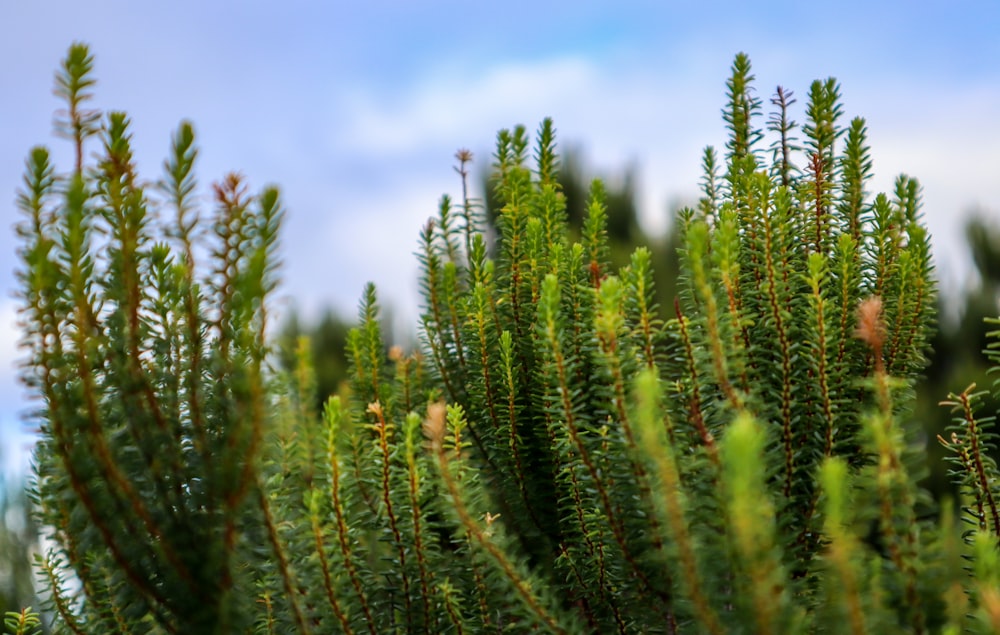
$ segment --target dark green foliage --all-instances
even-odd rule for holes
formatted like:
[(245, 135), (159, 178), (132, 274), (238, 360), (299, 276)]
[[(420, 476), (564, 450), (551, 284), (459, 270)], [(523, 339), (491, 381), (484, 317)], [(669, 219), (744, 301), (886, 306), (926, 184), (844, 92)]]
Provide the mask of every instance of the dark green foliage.
[[(149, 202), (131, 164), (127, 118), (113, 113), (99, 132), (105, 148), (98, 166), (56, 177), (43, 149), (32, 152), (22, 198), (22, 298), (30, 359), (23, 376), (42, 400), (37, 497), (56, 546), (41, 565), (53, 591), (49, 609), (62, 632), (461, 633), (497, 632), (610, 633), (989, 632), (998, 626), (997, 469), (984, 454), (992, 435), (970, 392), (954, 397), (959, 414), (948, 445), (968, 499), (964, 542), (946, 512), (939, 524), (917, 483), (925, 470), (908, 419), (915, 379), (926, 365), (935, 294), (916, 181), (901, 176), (892, 196), (866, 194), (871, 165), (863, 120), (842, 129), (839, 87), (832, 79), (812, 85), (801, 132), (789, 117), (790, 93), (779, 89), (769, 130), (776, 136), (768, 165), (749, 59), (738, 55), (728, 85), (726, 166), (706, 150), (703, 201), (679, 214), (680, 294), (667, 321), (659, 311), (650, 250), (639, 247), (621, 267), (612, 264), (607, 190), (594, 181), (580, 223), (569, 223), (552, 122), (544, 121), (533, 144), (522, 126), (499, 134), (494, 158), (497, 237), (492, 245), (465, 187), (470, 155), (458, 153), (462, 203), (445, 198), (420, 235), (422, 351), (386, 348), (375, 287), (365, 289), (357, 326), (346, 336), (350, 391), (328, 399), (319, 417), (310, 344), (300, 339), (286, 373), (268, 373), (265, 333), (281, 209), (274, 189), (251, 197), (237, 176), (218, 184), (207, 270), (197, 269), (193, 133), (181, 126), (163, 185), (174, 219), (168, 236), (158, 237), (148, 219)], [(89, 62), (74, 49), (65, 68), (77, 93), (88, 86)], [(72, 113), (75, 144), (97, 133)]]
[[(128, 118), (111, 112), (97, 131), (97, 117), (79, 110), (93, 84), (86, 47), (73, 46), (57, 83), (68, 103), (68, 128), (80, 158), (87, 137), (100, 136), (97, 165), (78, 165), (69, 175), (56, 175), (44, 148), (32, 150), (20, 199), (23, 267), (20, 271), (24, 344), (29, 356), (22, 378), (41, 399), (36, 492), (40, 518), (59, 547), (44, 555), (42, 569), (53, 585), (50, 610), (63, 616), (63, 627), (75, 632), (113, 632), (128, 624), (130, 632), (227, 632), (241, 625), (248, 606), (239, 537), (248, 500), (257, 499), (256, 460), (268, 412), (263, 370), (267, 299), (274, 286), (274, 251), (282, 212), (276, 189), (252, 197), (236, 174), (215, 186), (216, 208), (210, 219), (215, 241), (196, 243), (199, 220), (192, 206), (194, 145), (191, 125), (183, 124), (175, 136), (172, 156), (167, 160), (163, 202), (175, 215), (167, 235), (158, 235), (151, 221), (149, 196), (133, 165)], [(197, 268), (194, 255), (201, 245), (210, 251), (207, 263)], [(67, 569), (80, 581), (69, 585)]]

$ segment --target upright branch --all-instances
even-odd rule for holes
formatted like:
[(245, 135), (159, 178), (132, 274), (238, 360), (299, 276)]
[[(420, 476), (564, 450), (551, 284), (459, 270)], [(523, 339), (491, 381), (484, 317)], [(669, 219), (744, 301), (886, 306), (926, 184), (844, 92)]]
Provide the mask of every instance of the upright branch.
[(101, 111), (86, 108), (87, 103), (94, 97), (91, 90), (96, 83), (93, 73), (93, 57), (85, 44), (76, 43), (71, 46), (56, 75), (55, 95), (66, 102), (66, 108), (57, 112), (55, 125), (58, 133), (72, 141), (75, 159), (74, 174), (81, 175), (83, 169), (84, 143), (88, 137), (95, 135), (100, 131)]
[(792, 154), (801, 151), (800, 147), (796, 145), (796, 138), (793, 133), (797, 126), (796, 122), (790, 118), (789, 110), (796, 102), (793, 96), (793, 91), (778, 86), (770, 102), (777, 109), (770, 113), (767, 126), (769, 131), (779, 136), (772, 144), (772, 165), (780, 184), (785, 187), (789, 187), (792, 183), (793, 175), (797, 173), (798, 169), (792, 162)]

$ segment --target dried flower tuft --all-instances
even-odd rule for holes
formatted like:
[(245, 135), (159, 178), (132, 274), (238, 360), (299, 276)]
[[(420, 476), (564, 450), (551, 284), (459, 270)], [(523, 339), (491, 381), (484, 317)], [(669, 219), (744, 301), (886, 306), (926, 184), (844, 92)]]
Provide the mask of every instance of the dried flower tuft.
[(854, 332), (854, 336), (865, 342), (872, 350), (876, 376), (885, 372), (883, 357), (883, 347), (886, 337), (886, 326), (882, 315), (883, 303), (880, 296), (873, 295), (861, 302), (858, 309), (858, 325)]
[(441, 448), (446, 428), (446, 405), (442, 402), (436, 402), (428, 405), (428, 416), (424, 423), (424, 430), (425, 434), (430, 440), (435, 449)]
[(860, 303), (858, 310), (858, 325), (853, 335), (869, 345), (876, 353), (880, 354), (886, 337), (886, 328), (882, 314), (883, 303), (880, 296), (871, 296)]

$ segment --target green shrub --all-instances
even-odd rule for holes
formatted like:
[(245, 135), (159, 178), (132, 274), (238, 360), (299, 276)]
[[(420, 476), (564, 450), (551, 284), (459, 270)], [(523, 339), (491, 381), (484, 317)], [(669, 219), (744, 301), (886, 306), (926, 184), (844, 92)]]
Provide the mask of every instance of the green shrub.
[[(900, 176), (892, 195), (867, 195), (872, 168), (863, 119), (845, 122), (835, 80), (813, 82), (801, 130), (790, 122), (791, 92), (779, 89), (765, 131), (747, 57), (735, 57), (723, 115), (730, 135), (723, 160), (707, 149), (701, 203), (682, 212), (681, 296), (667, 320), (655, 305), (650, 252), (640, 247), (619, 271), (609, 270), (603, 186), (595, 181), (580, 241), (569, 240), (552, 123), (544, 121), (532, 146), (523, 127), (498, 134), (493, 185), (500, 206), (496, 244), (487, 243), (475, 201), (443, 202), (421, 233), (422, 350), (410, 353), (385, 346), (374, 287), (367, 288), (349, 344), (351, 396), (331, 398), (317, 420), (308, 342), (300, 343), (297, 370), (287, 376), (270, 371), (266, 333), (282, 207), (274, 188), (251, 196), (238, 176), (215, 185), (216, 208), (204, 219), (195, 207), (193, 128), (181, 125), (156, 196), (135, 175), (126, 116), (85, 110), (92, 81), (89, 51), (76, 44), (58, 75), (78, 164), (68, 176), (57, 176), (43, 148), (31, 151), (22, 197), (22, 314), (30, 357), (23, 378), (41, 399), (36, 498), (54, 545), (41, 563), (57, 632), (96, 633), (447, 633), (513, 632), (600, 633), (994, 632), (1000, 625), (996, 466), (985, 457), (991, 419), (976, 420), (974, 390), (951, 396), (959, 416), (947, 444), (968, 497), (963, 534), (948, 509), (939, 514), (917, 484), (925, 469), (909, 419), (913, 383), (926, 362), (935, 295), (927, 232), (920, 223), (918, 183)], [(97, 166), (83, 165), (83, 146), (93, 136), (103, 143)], [(149, 218), (154, 205), (173, 214), (161, 232)]]

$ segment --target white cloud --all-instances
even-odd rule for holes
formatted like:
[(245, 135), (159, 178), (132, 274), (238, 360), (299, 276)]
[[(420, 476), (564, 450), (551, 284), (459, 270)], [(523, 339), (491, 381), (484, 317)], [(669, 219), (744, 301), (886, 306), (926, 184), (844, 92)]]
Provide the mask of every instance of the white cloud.
[[(647, 68), (625, 70), (613, 64), (602, 66), (586, 59), (573, 57), (544, 61), (534, 64), (499, 65), (472, 77), (449, 72), (415, 84), (415, 90), (385, 100), (357, 90), (340, 104), (343, 118), (329, 136), (332, 151), (371, 162), (391, 163), (402, 180), (415, 173), (429, 173), (428, 164), (439, 163), (438, 175), (451, 176), (450, 165), (443, 158), (459, 147), (473, 147), (480, 165), (490, 160), (496, 130), (523, 122), (532, 132), (544, 117), (553, 116), (560, 144), (582, 145), (588, 163), (600, 172), (619, 172), (631, 162), (639, 167), (640, 190), (639, 197), (644, 217), (654, 230), (663, 230), (666, 201), (695, 195), (702, 146), (722, 136), (717, 107), (704, 108), (708, 94), (717, 97), (722, 81), (707, 84), (692, 68), (666, 73)], [(403, 210), (389, 203), (387, 209)], [(424, 208), (436, 199), (424, 200)]]
[(15, 478), (27, 472), (35, 436), (30, 434), (22, 424), (20, 418), (26, 405), (16, 379), (17, 373), (16, 364), (21, 355), (19, 347), (20, 330), (17, 323), (17, 303), (11, 299), (0, 302), (0, 469), (0, 477)]
[(0, 301), (0, 397), (8, 396), (6, 388), (14, 383), (16, 375), (16, 363), (20, 355), (19, 349), (20, 329), (18, 325), (17, 304), (12, 300)]
[(510, 117), (525, 116), (538, 120), (567, 102), (590, 92), (596, 84), (595, 69), (582, 58), (564, 58), (536, 64), (500, 65), (477, 77), (437, 76), (419, 84), (417, 90), (409, 94), (395, 94), (392, 103), (381, 102), (363, 92), (354, 92), (343, 99), (348, 137), (335, 140), (363, 153), (381, 157), (412, 153), (455, 137), (487, 134), (499, 127), (520, 123)]
[(36, 440), (36, 436), (22, 428), (19, 423), (12, 420), (10, 422), (0, 421), (0, 481), (7, 478), (7, 482), (15, 482), (30, 472), (30, 468), (33, 450)]
[(380, 301), (384, 307), (389, 307), (402, 323), (414, 331), (419, 312), (418, 271), (417, 255), (420, 232), (428, 219), (436, 215), (438, 203), (442, 194), (451, 193), (456, 200), (457, 181), (450, 178), (450, 169), (444, 164), (441, 171), (443, 178), (422, 182), (406, 181), (362, 198), (348, 197), (342, 202), (354, 210), (352, 214), (331, 220), (324, 229), (325, 238), (332, 247), (328, 253), (338, 274), (338, 288), (347, 290), (349, 306), (354, 307), (360, 299), (366, 283), (373, 282), (377, 288)]

